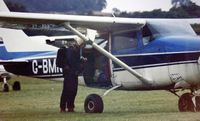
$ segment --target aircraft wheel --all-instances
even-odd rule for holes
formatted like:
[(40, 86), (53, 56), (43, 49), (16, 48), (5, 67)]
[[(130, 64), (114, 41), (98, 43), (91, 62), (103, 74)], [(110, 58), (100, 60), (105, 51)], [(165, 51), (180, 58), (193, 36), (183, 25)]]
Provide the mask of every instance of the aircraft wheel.
[(21, 90), (21, 86), (19, 81), (15, 81), (12, 87), (14, 91), (20, 91)]
[(102, 113), (104, 108), (103, 101), (101, 97), (99, 95), (95, 94), (91, 94), (85, 99), (84, 108), (86, 113)]
[(200, 96), (197, 96), (196, 99), (196, 111), (199, 112), (200, 112)]
[(3, 84), (3, 92), (9, 92), (9, 86), (6, 82), (6, 84)]
[(188, 112), (186, 111), (194, 112), (194, 105), (192, 101), (192, 95), (189, 93), (184, 93), (179, 99), (178, 104), (180, 113), (181, 112)]

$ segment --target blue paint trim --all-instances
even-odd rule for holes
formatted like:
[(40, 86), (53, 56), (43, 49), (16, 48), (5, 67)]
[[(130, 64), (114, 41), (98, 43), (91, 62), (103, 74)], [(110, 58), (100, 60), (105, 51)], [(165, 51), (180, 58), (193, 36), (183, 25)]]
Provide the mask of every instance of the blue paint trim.
[[(118, 52), (114, 52), (113, 54), (129, 66), (135, 69), (142, 68), (152, 67), (163, 66), (171, 65), (179, 63), (197, 62), (200, 56), (200, 38), (195, 36), (186, 36), (182, 35), (184, 36), (167, 36), (158, 38), (154, 40), (147, 45), (136, 50), (132, 49), (127, 49), (119, 50)], [(118, 65), (114, 63), (114, 71), (115, 69), (119, 69), (122, 68)]]
[(0, 49), (0, 59), (3, 60), (17, 59), (20, 58), (31, 57), (46, 56), (51, 56), (56, 55), (56, 52), (52, 51), (41, 51), (37, 52), (39, 51), (35, 52), (8, 52), (5, 47), (6, 46), (1, 46)]
[[(118, 59), (119, 59), (128, 65), (128, 66), (133, 67), (138, 66), (151, 65), (167, 63), (181, 62), (190, 61), (197, 61), (200, 56), (200, 51), (198, 52), (194, 52), (188, 53), (190, 52), (185, 53), (181, 53), (167, 54), (150, 55), (144, 55), (134, 56), (130, 56), (118, 57)], [(114, 63), (114, 68), (120, 68), (120, 66)]]

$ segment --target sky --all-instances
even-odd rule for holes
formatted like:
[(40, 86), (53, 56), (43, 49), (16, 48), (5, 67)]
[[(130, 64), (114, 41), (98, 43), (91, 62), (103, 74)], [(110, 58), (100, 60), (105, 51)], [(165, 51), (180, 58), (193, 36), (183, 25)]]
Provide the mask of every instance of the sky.
[[(112, 11), (113, 8), (117, 8), (121, 11), (133, 12), (136, 11), (150, 11), (154, 9), (159, 9), (160, 7), (163, 11), (167, 11), (172, 7), (171, 2), (171, 0), (107, 0), (107, 8), (102, 11), (107, 12), (112, 12)], [(199, 6), (200, 4), (200, 0), (193, 0), (191, 1), (196, 2)]]

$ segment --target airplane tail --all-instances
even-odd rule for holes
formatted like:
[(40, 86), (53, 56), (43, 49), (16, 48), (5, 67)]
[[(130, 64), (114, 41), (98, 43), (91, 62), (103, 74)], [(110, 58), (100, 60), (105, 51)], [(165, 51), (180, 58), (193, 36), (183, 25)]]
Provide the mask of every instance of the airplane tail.
[(31, 53), (34, 54), (44, 52), (48, 52), (57, 50), (57, 48), (46, 44), (46, 37), (44, 36), (34, 36), (30, 37), (26, 35), (23, 31), (24, 30), (19, 30), (3, 28), (0, 28), (0, 59), (12, 59), (18, 55), (20, 54), (21, 55), (27, 56), (27, 53)]
[[(54, 51), (58, 49), (54, 47), (46, 44), (46, 37), (44, 36), (35, 36), (29, 37), (29, 36), (25, 34), (23, 30), (10, 29), (6, 28), (0, 28), (0, 60), (3, 60), (14, 59), (14, 57), (18, 57), (20, 55), (27, 55), (27, 53), (34, 53), (45, 52)], [(8, 12), (10, 11), (5, 2), (3, 1), (5, 0), (0, 0), (0, 11)]]

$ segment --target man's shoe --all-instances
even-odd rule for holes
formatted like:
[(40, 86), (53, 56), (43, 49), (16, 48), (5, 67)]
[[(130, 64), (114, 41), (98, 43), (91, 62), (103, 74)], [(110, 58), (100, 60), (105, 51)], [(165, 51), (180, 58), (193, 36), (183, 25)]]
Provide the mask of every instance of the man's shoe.
[(72, 109), (68, 109), (68, 112), (75, 112), (73, 108)]
[(64, 109), (60, 109), (60, 113), (65, 113), (67, 111)]

